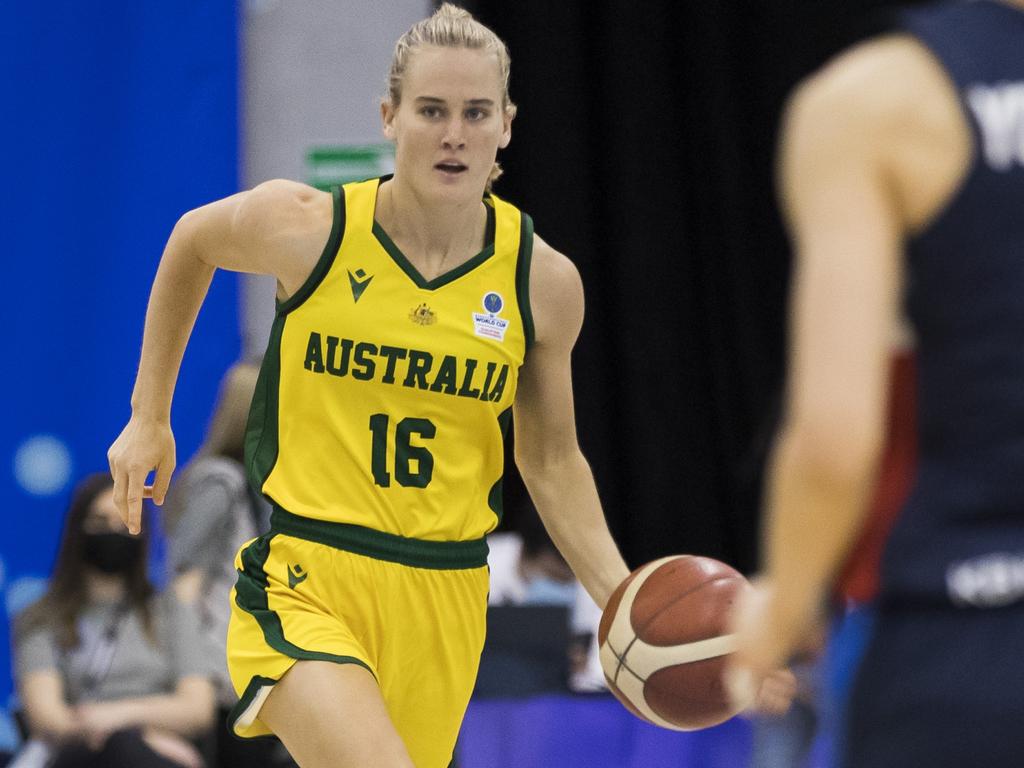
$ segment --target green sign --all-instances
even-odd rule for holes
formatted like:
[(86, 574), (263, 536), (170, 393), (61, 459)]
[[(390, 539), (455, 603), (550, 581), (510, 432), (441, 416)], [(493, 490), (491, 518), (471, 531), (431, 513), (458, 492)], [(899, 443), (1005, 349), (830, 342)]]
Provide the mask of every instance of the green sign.
[(389, 143), (371, 145), (346, 145), (313, 147), (308, 150), (306, 156), (307, 180), (310, 185), (323, 190), (336, 185), (366, 179), (391, 173), (394, 169), (394, 146)]

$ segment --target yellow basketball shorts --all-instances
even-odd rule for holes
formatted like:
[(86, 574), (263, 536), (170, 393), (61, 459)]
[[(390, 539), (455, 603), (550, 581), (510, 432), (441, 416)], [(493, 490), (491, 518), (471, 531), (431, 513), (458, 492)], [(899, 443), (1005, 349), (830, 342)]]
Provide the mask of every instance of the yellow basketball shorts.
[(435, 542), (407, 539), (356, 526), (312, 520), (275, 508), (269, 533), (244, 545), (235, 558), (238, 580), (231, 596), (231, 614), (227, 642), (228, 668), (240, 700), (228, 719), (235, 734), (246, 738), (271, 734), (258, 714), (273, 686), (297, 660), (321, 660), (362, 665), (376, 677), (391, 719), (418, 768), (446, 768), (451, 761), (457, 736), (474, 685), (484, 641), (488, 582), (486, 542)]

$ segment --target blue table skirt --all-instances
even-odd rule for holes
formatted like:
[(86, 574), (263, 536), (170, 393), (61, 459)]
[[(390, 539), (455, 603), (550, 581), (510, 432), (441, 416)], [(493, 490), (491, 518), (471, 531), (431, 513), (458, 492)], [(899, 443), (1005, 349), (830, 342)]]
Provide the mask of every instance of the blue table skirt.
[(610, 696), (580, 697), (549, 695), (525, 699), (492, 699), (471, 701), (462, 729), (458, 753), (458, 768), (742, 768), (749, 760), (751, 745), (751, 725), (741, 718), (735, 718), (715, 728), (685, 733), (673, 732), (647, 724), (628, 712)]

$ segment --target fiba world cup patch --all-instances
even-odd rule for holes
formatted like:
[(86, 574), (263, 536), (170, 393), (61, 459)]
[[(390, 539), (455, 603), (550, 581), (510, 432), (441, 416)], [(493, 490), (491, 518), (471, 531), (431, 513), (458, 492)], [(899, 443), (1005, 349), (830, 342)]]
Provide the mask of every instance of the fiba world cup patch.
[(483, 303), (484, 313), (473, 312), (475, 335), (503, 342), (510, 320), (498, 316), (504, 307), (504, 301), (501, 295), (496, 292), (492, 291), (484, 294)]

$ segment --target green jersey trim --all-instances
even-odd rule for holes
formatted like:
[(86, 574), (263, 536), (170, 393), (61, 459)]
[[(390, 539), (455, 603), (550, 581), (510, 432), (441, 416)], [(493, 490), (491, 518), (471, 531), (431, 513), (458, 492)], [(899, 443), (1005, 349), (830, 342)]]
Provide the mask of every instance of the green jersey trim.
[[(504, 470), (492, 487), (488, 495), (488, 505), (491, 510), (497, 517), (498, 524), (501, 523), (503, 516), (503, 484)], [(506, 409), (498, 416), (498, 421), (503, 443), (507, 435), (508, 428), (512, 418), (512, 406)]]
[(532, 218), (528, 214), (520, 212), (521, 226), (519, 248), (516, 269), (516, 288), (519, 310), (522, 321), (527, 351), (532, 347), (535, 341), (535, 331), (530, 300), (530, 274), (534, 237), (534, 230)]
[(372, 225), (372, 232), (383, 248), (402, 271), (421, 289), (434, 290), (455, 281), (489, 259), (495, 252), (494, 234), (495, 228), (495, 213), (492, 205), (485, 205), (487, 213), (487, 222), (485, 236), (486, 245), (478, 254), (459, 266), (431, 280), (426, 280), (414, 266), (375, 219)]
[(345, 216), (344, 193), (341, 187), (335, 187), (331, 190), (333, 199), (333, 209), (332, 228), (327, 242), (322, 253), (309, 276), (293, 295), (282, 301), (277, 301), (277, 313), (282, 314), (287, 314), (305, 302), (321, 283), (329, 272), (339, 250), (344, 232)]
[(286, 314), (279, 312), (273, 322), (266, 352), (259, 373), (247, 422), (244, 443), (245, 467), (250, 484), (256, 493), (262, 494), (263, 486), (276, 464), (279, 450), (279, 401), (281, 346)]
[(245, 466), (250, 484), (256, 492), (262, 494), (262, 488), (276, 463), (279, 449), (278, 431), (281, 345), (286, 316), (308, 299), (329, 273), (339, 251), (345, 228), (344, 190), (335, 186), (332, 190), (333, 210), (332, 229), (323, 251), (312, 271), (300, 288), (288, 299), (278, 302), (266, 353), (261, 366), (247, 423), (244, 444)]
[(435, 541), (407, 538), (351, 524), (318, 520), (293, 514), (275, 504), (271, 514), (270, 526), (271, 534), (281, 534), (319, 543), (364, 556), (417, 568), (455, 570), (483, 567), (487, 564), (488, 546), (485, 538), (466, 541)]

